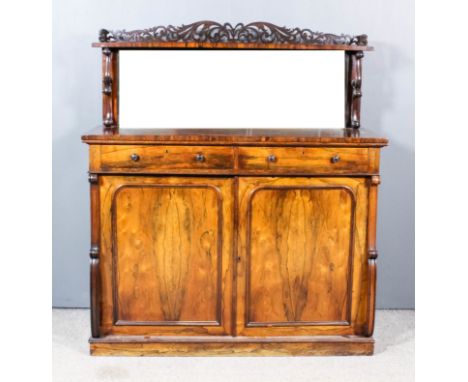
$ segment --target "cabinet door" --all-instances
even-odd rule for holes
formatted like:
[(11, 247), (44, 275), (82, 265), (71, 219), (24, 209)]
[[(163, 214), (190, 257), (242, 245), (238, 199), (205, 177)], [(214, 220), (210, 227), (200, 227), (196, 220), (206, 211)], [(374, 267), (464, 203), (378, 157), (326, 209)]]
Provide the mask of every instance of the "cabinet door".
[(368, 185), (365, 178), (241, 178), (239, 182), (240, 221), (237, 278), (237, 335), (277, 335), (357, 334), (363, 331), (366, 318), (367, 300), (367, 265), (366, 246)]
[(226, 334), (230, 332), (231, 325), (232, 285), (232, 179), (123, 176), (102, 176), (100, 186), (101, 210), (101, 228), (102, 318), (102, 329), (105, 334), (184, 335)]

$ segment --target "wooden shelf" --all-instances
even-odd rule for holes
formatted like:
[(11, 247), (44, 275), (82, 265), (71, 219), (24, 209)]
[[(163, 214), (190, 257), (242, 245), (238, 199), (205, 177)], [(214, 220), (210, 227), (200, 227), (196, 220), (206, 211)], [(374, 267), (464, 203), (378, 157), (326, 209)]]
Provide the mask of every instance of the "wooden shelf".
[(368, 46), (346, 45), (323, 45), (301, 44), (277, 43), (266, 44), (264, 43), (243, 43), (233, 42), (223, 43), (201, 42), (153, 42), (155, 41), (139, 42), (116, 41), (114, 42), (96, 42), (92, 44), (92, 47), (100, 48), (131, 49), (217, 49), (231, 49), (264, 50), (331, 50), (354, 51), (373, 51), (375, 48)]

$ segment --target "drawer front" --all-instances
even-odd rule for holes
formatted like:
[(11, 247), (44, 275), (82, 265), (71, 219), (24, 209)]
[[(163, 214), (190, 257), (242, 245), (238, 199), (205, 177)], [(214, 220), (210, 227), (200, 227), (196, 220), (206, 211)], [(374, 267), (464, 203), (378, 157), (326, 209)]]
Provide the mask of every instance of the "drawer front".
[(239, 147), (239, 170), (243, 172), (261, 173), (262, 172), (272, 173), (305, 174), (309, 173), (314, 174), (330, 174), (373, 173), (378, 171), (378, 153), (376, 150), (367, 148), (313, 148), (289, 147), (278, 148), (276, 147)]
[(135, 146), (113, 145), (102, 145), (100, 148), (100, 170), (106, 171), (144, 172), (159, 173), (182, 173), (187, 171), (199, 173), (222, 172), (228, 170), (232, 170), (234, 166), (234, 158), (233, 149), (229, 147), (195, 146)]

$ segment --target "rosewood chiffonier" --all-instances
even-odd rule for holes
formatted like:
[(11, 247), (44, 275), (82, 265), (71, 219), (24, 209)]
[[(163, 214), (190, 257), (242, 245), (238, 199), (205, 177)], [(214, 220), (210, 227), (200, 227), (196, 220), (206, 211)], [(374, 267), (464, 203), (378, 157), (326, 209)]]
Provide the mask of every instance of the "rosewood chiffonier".
[[(289, 29), (262, 22), (233, 25), (204, 21), (180, 27), (160, 27), (135, 31), (100, 31), (100, 41), (92, 45), (102, 49), (103, 88), (103, 127), (82, 137), (89, 146), (89, 179), (91, 191), (91, 330), (90, 347), (92, 355), (368, 355), (373, 353), (373, 339), (376, 285), (376, 220), (380, 149), (387, 145), (387, 140), (360, 128), (361, 66), (364, 51), (372, 50), (367, 44), (367, 37), (317, 33), (307, 29)], [(345, 52), (346, 128), (338, 129), (125, 129), (119, 127), (119, 51), (133, 49), (261, 49), (340, 50)]]

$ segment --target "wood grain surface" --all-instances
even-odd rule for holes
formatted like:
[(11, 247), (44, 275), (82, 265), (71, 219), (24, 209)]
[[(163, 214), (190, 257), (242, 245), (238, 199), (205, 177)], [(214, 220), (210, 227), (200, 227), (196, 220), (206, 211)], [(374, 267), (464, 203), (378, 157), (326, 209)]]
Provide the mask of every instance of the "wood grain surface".
[[(128, 32), (102, 30), (94, 46), (102, 49), (102, 125), (81, 139), (90, 146), (91, 218), (91, 327), (90, 350), (93, 355), (165, 356), (224, 355), (368, 355), (373, 353), (374, 343), (372, 336), (375, 318), (377, 187), (380, 182), (379, 171), (380, 150), (389, 140), (361, 127), (360, 114), (363, 52), (374, 50), (367, 43), (367, 35), (356, 36), (325, 34), (306, 29), (281, 27), (262, 22), (234, 25), (203, 21), (181, 27), (166, 26)], [(346, 100), (343, 112), (347, 129), (120, 129), (119, 124), (119, 51), (125, 49), (264, 49), (343, 50), (344, 54)]]
[(109, 356), (308, 356), (353, 355), (372, 355), (374, 348), (374, 340), (370, 338), (347, 336), (323, 336), (321, 337), (286, 338), (268, 338), (264, 340), (226, 337), (222, 338), (198, 339), (197, 342), (187, 340), (179, 341), (170, 338), (166, 341), (158, 341), (141, 338), (128, 341), (123, 338), (113, 340), (93, 341), (90, 345), (90, 351), (92, 355)]
[(361, 173), (376, 172), (375, 162), (371, 161), (370, 149), (360, 148), (323, 148), (291, 147), (284, 148), (272, 147), (239, 147), (239, 171), (266, 172), (271, 172), (288, 174), (298, 172), (306, 173), (308, 172), (337, 174), (354, 172)]
[(250, 200), (248, 215), (249, 223), (247, 235), (248, 287), (245, 295), (248, 299), (247, 314), (247, 326), (257, 326), (325, 323), (349, 324), (349, 286), (346, 281), (350, 279), (355, 203), (354, 194), (349, 189), (339, 186), (282, 186), (273, 188), (256, 189)]
[(354, 334), (362, 333), (363, 323), (366, 318), (366, 299), (361, 300), (367, 292), (367, 256), (366, 252), (367, 212), (367, 186), (365, 179), (353, 178), (241, 178), (239, 182), (240, 214), (240, 259), (237, 276), (237, 330), (240, 335), (303, 335), (327, 333)]
[(146, 333), (150, 326), (149, 333), (175, 333), (177, 327), (182, 327), (179, 334), (198, 333), (213, 330), (216, 334), (230, 329), (232, 246), (232, 189), (231, 180), (224, 179), (127, 177), (102, 177), (102, 255), (105, 303), (103, 307), (103, 325), (109, 333)]
[(351, 175), (379, 174), (379, 149), (372, 147), (351, 148), (347, 147), (283, 147), (215, 146), (143, 145), (94, 145), (90, 145), (91, 171), (98, 173), (176, 174), (249, 175)]
[(368, 236), (367, 240), (368, 246), (368, 276), (369, 280), (368, 285), (368, 295), (367, 299), (368, 303), (368, 313), (366, 323), (366, 330), (365, 334), (368, 336), (372, 336), (374, 331), (375, 311), (377, 276), (377, 263), (376, 265), (378, 254), (376, 244), (377, 211), (378, 187), (380, 183), (380, 176), (372, 176), (369, 180), (369, 197)]
[[(327, 145), (316, 136), (314, 146), (219, 145), (218, 136), (207, 145), (172, 145), (173, 141), (138, 145), (90, 144), (91, 211), (92, 215), (91, 259), (92, 335), (90, 348), (93, 355), (305, 355), (372, 354), (376, 279), (376, 219), (379, 160), (379, 139), (354, 146)], [(194, 158), (200, 154), (205, 156), (201, 162)], [(138, 160), (132, 160), (132, 154), (138, 154)], [(331, 160), (336, 155), (341, 156), (339, 161)]]
[(174, 172), (188, 170), (204, 171), (213, 173), (219, 170), (232, 169), (234, 166), (234, 158), (233, 149), (229, 147), (214, 147), (198, 146), (194, 147), (180, 146), (141, 146), (105, 145), (99, 149), (100, 157), (100, 171), (114, 171), (135, 172), (148, 171), (156, 173)]
[(116, 315), (115, 320), (117, 324), (127, 324), (144, 323), (153, 325), (158, 324), (193, 322), (220, 325), (221, 292), (222, 226), (221, 192), (212, 186), (178, 185), (169, 186), (151, 185), (121, 186), (114, 196), (113, 214), (114, 224), (114, 265), (116, 289), (115, 303)]
[(131, 144), (153, 144), (157, 145), (166, 144), (201, 145), (238, 145), (271, 146), (317, 146), (340, 147), (382, 147), (388, 145), (388, 139), (382, 137), (378, 134), (366, 129), (314, 129), (298, 128), (264, 129), (260, 128), (248, 129), (243, 128), (219, 129), (214, 128), (180, 129), (163, 128), (159, 129), (125, 129), (121, 128), (103, 133), (102, 128), (98, 128), (88, 134), (82, 136), (82, 141), (91, 144), (110, 144), (114, 143), (122, 145)]

